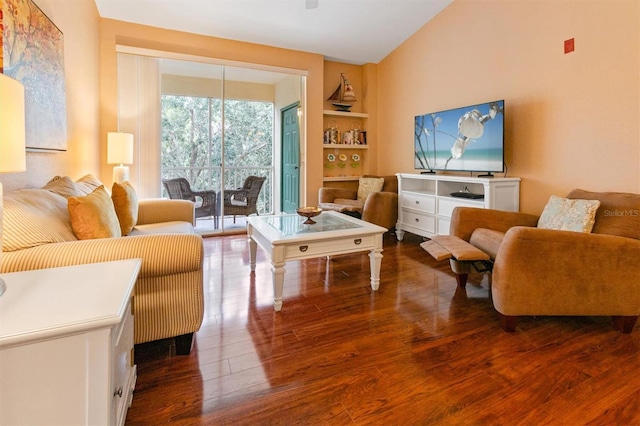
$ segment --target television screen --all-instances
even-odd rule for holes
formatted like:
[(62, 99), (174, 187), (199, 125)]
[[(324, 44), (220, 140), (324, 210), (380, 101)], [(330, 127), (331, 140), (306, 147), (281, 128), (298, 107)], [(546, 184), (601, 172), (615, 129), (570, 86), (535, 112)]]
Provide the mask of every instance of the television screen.
[(420, 115), (415, 117), (415, 169), (434, 171), (502, 172), (504, 171), (504, 99), (465, 107)]

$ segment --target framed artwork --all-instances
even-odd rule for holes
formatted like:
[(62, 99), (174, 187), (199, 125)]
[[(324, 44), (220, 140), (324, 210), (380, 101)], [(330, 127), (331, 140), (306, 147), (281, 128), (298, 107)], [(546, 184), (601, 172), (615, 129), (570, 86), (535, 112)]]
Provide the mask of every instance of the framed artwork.
[(25, 104), (26, 146), (28, 151), (63, 152), (67, 149), (66, 103), (64, 65), (64, 41), (63, 34), (32, 0), (0, 0), (0, 36), (2, 48), (0, 54), (0, 72), (21, 82), (25, 88)]

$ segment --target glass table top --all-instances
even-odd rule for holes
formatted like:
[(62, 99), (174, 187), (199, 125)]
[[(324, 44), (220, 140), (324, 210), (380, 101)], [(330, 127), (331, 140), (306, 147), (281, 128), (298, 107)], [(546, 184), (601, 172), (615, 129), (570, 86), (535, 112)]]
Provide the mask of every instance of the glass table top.
[(288, 236), (311, 233), (350, 229), (362, 228), (362, 226), (342, 218), (336, 215), (332, 215), (327, 213), (323, 213), (311, 219), (317, 223), (313, 224), (302, 224), (307, 219), (298, 215), (289, 215), (264, 217), (264, 221), (281, 233), (284, 236)]

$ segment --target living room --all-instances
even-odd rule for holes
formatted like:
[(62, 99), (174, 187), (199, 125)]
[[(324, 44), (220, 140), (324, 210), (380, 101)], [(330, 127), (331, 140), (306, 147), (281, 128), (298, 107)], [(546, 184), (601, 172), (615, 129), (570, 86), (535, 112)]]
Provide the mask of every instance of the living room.
[[(90, 172), (105, 182), (110, 180), (112, 167), (106, 163), (106, 133), (118, 128), (117, 99), (116, 44), (307, 71), (307, 135), (322, 134), (325, 95), (334, 89), (336, 69), (348, 74), (357, 92), (366, 88), (368, 101), (372, 138), (370, 172), (382, 175), (413, 171), (413, 119), (416, 115), (501, 98), (508, 104), (506, 161), (509, 175), (522, 177), (521, 211), (539, 214), (551, 194), (564, 194), (575, 187), (636, 192), (640, 183), (638, 129), (638, 48), (636, 3), (632, 1), (535, 4), (516, 2), (487, 2), (456, 1), (378, 64), (355, 65), (326, 63), (320, 55), (160, 29), (100, 18), (93, 1), (76, 1), (71, 9), (65, 1), (42, 0), (39, 6), (65, 34), (65, 66), (67, 89), (68, 151), (57, 155), (28, 153), (26, 173), (1, 176), (5, 191), (43, 184), (56, 174), (78, 177)], [(322, 144), (307, 143), (306, 205), (315, 205), (317, 191), (322, 185)], [(576, 52), (564, 55), (563, 42), (574, 37)], [(468, 40), (469, 33), (478, 34), (475, 42)]]
[[(640, 193), (640, 7), (637, 1), (488, 1), (456, 0), (378, 64), (355, 65), (325, 60), (322, 55), (205, 36), (101, 18), (93, 0), (37, 0), (38, 7), (64, 32), (67, 109), (67, 152), (53, 154), (28, 152), (25, 172), (0, 176), (5, 193), (16, 189), (41, 187), (56, 175), (78, 178), (90, 172), (105, 182), (111, 182), (112, 165), (107, 164), (107, 133), (118, 128), (117, 75), (117, 46), (301, 70), (307, 72), (307, 125), (305, 205), (316, 205), (318, 189), (323, 186), (323, 146), (311, 135), (322, 135), (324, 125), (322, 114), (338, 73), (347, 73), (357, 93), (366, 93), (366, 99), (356, 107), (369, 114), (369, 166), (371, 174), (413, 173), (413, 119), (417, 115), (500, 98), (507, 102), (506, 136), (508, 140), (505, 156), (509, 176), (521, 177), (520, 211), (539, 215), (551, 195), (565, 195), (573, 189)], [(564, 41), (575, 39), (575, 51), (564, 54)]]

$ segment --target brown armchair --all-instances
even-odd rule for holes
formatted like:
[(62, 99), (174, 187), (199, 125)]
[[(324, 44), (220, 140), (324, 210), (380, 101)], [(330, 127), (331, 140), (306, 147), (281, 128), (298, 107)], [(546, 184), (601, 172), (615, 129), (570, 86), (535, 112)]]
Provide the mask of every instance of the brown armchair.
[(193, 191), (190, 186), (189, 182), (184, 178), (176, 178), (172, 179), (163, 180), (163, 185), (168, 194), (170, 199), (177, 199), (190, 200), (195, 204), (199, 198), (201, 200), (201, 204), (195, 208), (195, 218), (216, 216), (216, 191)]
[(245, 180), (242, 188), (231, 190), (224, 189), (224, 200), (223, 204), (224, 208), (224, 215), (233, 215), (233, 221), (235, 224), (236, 215), (245, 215), (247, 216), (253, 213), (258, 214), (257, 206), (258, 196), (267, 177), (249, 176)]
[[(491, 285), (492, 301), (500, 316), (503, 329), (514, 332), (518, 316), (612, 316), (613, 326), (619, 331), (628, 333), (632, 331), (640, 313), (640, 194), (620, 193), (600, 193), (574, 190), (566, 198), (600, 200), (592, 233), (584, 233), (536, 228), (537, 216), (527, 214), (470, 208), (456, 208), (452, 214), (451, 233), (489, 255), (493, 262)], [(457, 261), (451, 261), (455, 273)]]
[[(325, 210), (331, 210), (350, 213), (360, 216), (362, 220), (387, 228), (389, 230), (395, 228), (398, 216), (398, 187), (397, 178), (394, 174), (393, 176), (383, 176), (384, 183), (381, 191), (372, 193), (367, 196), (364, 202), (357, 199), (357, 187), (355, 190), (342, 188), (323, 187), (319, 189), (319, 207)], [(378, 177), (376, 176), (363, 176), (366, 177)]]

